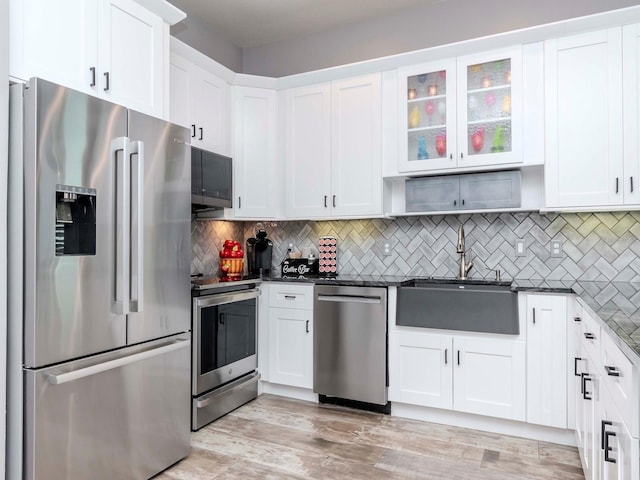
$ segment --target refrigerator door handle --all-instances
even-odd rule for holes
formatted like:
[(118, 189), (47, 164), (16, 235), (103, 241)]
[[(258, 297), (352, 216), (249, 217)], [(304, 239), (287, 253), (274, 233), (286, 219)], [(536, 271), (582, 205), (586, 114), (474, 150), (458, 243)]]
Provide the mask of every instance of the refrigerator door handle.
[(156, 348), (127, 356), (95, 365), (56, 375), (52, 374), (47, 374), (47, 379), (51, 384), (58, 385), (74, 381), (121, 367), (143, 360), (155, 357), (177, 350), (190, 346), (190, 339), (184, 339)]
[[(130, 312), (142, 312), (144, 303), (144, 263), (144, 170), (145, 155), (144, 152), (144, 142), (140, 141), (131, 142), (130, 159), (130, 163), (132, 171), (131, 186), (131, 271), (130, 279), (131, 285), (131, 291)], [(133, 155), (137, 156), (137, 163), (133, 159)]]
[[(128, 137), (119, 137), (112, 140), (111, 146), (115, 167), (115, 273), (115, 301), (113, 306), (114, 314), (125, 315), (129, 313), (129, 301), (130, 287), (129, 283), (130, 247), (130, 187), (130, 155), (131, 143)], [(117, 154), (122, 151), (122, 156)]]

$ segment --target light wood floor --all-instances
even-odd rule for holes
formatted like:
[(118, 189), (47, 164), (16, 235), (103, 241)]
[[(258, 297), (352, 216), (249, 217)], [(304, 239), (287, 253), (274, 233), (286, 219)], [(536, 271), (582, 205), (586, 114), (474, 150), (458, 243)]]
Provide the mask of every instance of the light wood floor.
[(158, 476), (153, 480), (242, 479), (466, 479), (478, 480), (537, 479), (571, 480), (584, 478), (576, 448), (548, 443), (398, 418), (328, 405), (321, 405), (269, 395), (262, 396), (191, 435), (191, 455)]

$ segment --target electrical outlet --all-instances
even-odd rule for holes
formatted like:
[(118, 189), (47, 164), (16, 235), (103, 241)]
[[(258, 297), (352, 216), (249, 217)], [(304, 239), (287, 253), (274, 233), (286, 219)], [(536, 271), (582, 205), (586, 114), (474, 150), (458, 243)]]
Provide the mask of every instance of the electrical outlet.
[(515, 256), (518, 257), (522, 257), (526, 256), (526, 243), (525, 239), (516, 239), (515, 242)]
[(389, 242), (385, 242), (383, 245), (383, 255), (386, 256), (390, 256), (392, 253), (391, 246)]
[(561, 258), (563, 255), (562, 241), (560, 240), (554, 240), (550, 242), (550, 256), (553, 258)]

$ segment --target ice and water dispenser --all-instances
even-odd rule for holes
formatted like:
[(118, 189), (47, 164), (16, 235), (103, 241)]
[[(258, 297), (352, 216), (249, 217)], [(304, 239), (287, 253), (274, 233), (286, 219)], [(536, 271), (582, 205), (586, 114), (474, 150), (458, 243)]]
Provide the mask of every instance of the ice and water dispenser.
[(56, 213), (55, 236), (55, 248), (56, 256), (71, 255), (96, 255), (96, 189), (74, 186), (56, 185)]

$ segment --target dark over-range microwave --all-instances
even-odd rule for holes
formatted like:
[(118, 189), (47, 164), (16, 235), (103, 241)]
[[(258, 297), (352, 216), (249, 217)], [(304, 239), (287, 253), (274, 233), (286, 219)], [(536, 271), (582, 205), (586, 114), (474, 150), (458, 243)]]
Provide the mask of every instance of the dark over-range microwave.
[(228, 208), (232, 207), (232, 159), (226, 156), (192, 147), (191, 154), (191, 164), (192, 180), (191, 184), (192, 200), (192, 210), (213, 209)]

